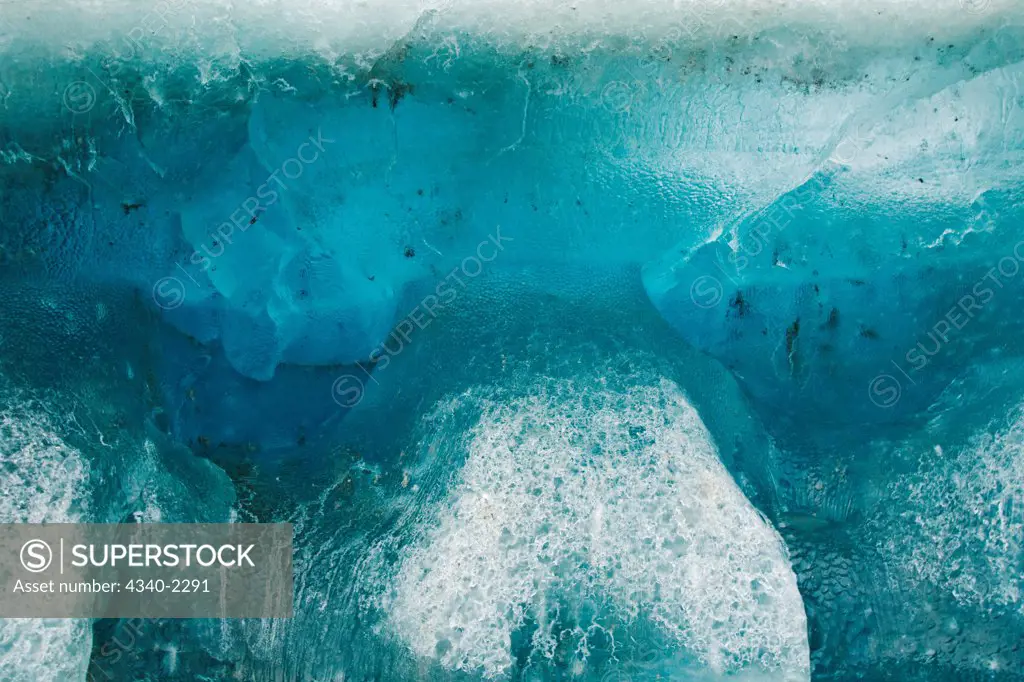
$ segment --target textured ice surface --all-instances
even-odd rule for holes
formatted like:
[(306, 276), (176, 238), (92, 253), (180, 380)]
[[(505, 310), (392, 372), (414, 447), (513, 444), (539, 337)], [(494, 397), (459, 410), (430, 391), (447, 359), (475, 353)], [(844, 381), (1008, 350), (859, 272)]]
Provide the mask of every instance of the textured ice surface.
[[(233, 496), (227, 476), (207, 462), (197, 461), (183, 448), (170, 446), (162, 434), (145, 430), (146, 388), (132, 367), (144, 367), (135, 348), (117, 344), (132, 338), (126, 327), (146, 328), (137, 318), (129, 326), (131, 297), (79, 287), (67, 291), (3, 277), (0, 281), (4, 303), (0, 323), (0, 522), (83, 522), (228, 520)], [(91, 648), (111, 648), (107, 638), (96, 638), (89, 620), (51, 619), (0, 619), (0, 678), (17, 682), (110, 679), (104, 670), (91, 667)]]
[(903, 44), (914, 38), (933, 34), (938, 40), (959, 35), (1019, 8), (1012, 0), (966, 3), (944, 0), (872, 0), (854, 4), (833, 0), (776, 1), (772, 0), (653, 0), (631, 3), (597, 0), (570, 2), (562, 0), (430, 0), (387, 0), (383, 2), (292, 0), (282, 3), (258, 2), (239, 7), (212, 0), (176, 0), (150, 8), (127, 0), (80, 3), (67, 0), (40, 5), (23, 0), (4, 0), (5, 18), (20, 37), (58, 52), (68, 44), (80, 48), (129, 35), (135, 40), (188, 41), (191, 48), (210, 54), (250, 53), (279, 55), (314, 49), (339, 52), (384, 51), (419, 27), (435, 21), (457, 32), (480, 34), (516, 47), (538, 40), (569, 42), (636, 36), (655, 40), (676, 27), (684, 27), (688, 35), (715, 40), (735, 34), (737, 27), (760, 31), (783, 27), (789, 31), (815, 25), (826, 27), (836, 35), (877, 49)]
[(956, 452), (944, 452), (942, 448), (922, 456), (920, 470), (904, 476), (892, 484), (891, 496), (897, 501), (903, 524), (900, 534), (885, 542), (886, 550), (895, 554), (892, 564), (903, 566), (909, 579), (935, 584), (962, 604), (990, 610), (1008, 609), (1024, 615), (1024, 573), (1021, 568), (1024, 555), (1024, 437), (1024, 421), (1019, 405), (1005, 419), (995, 420), (989, 428), (977, 434)]
[[(46, 417), (22, 404), (25, 399), (4, 380), (0, 387), (0, 492), (0, 523), (32, 522), (70, 523), (89, 520), (88, 509), (89, 464), (77, 450), (64, 442)], [(89, 660), (89, 650), (92, 638), (88, 620), (79, 619), (5, 619), (0, 622), (0, 677), (11, 682), (59, 682), (84, 679)]]
[[(615, 625), (648, 618), (666, 638), (666, 651), (683, 650), (675, 675), (754, 674), (763, 679), (808, 680), (809, 663), (803, 607), (781, 538), (748, 502), (719, 461), (708, 432), (691, 406), (671, 382), (619, 390), (604, 388), (600, 379), (576, 382), (544, 383), (528, 394), (491, 404), (489, 396), (469, 394), (441, 407), (435, 415), (439, 448), (465, 447), (467, 454), (456, 485), (421, 540), (405, 551), (389, 609), (394, 628), (418, 655), (438, 658), (447, 669), (482, 670), (487, 678), (506, 672), (513, 662), (512, 641), (529, 628), (532, 658), (550, 659), (568, 640), (573, 651), (570, 670), (584, 671), (596, 639), (615, 654)], [(482, 401), (480, 420), (461, 437), (445, 427), (466, 410), (457, 403)]]
[[(297, 2), (39, 3), (0, 1), (0, 370), (43, 399), (55, 445), (12, 448), (25, 456), (5, 472), (4, 503), (15, 509), (87, 510), (101, 520), (287, 519), (296, 522), (297, 618), (289, 623), (156, 625), (117, 673), (191, 678), (478, 679), (483, 673), (545, 679), (755, 675), (825, 679), (1016, 679), (1023, 675), (1019, 466), (1021, 195), (1024, 5), (1006, 0), (918, 2)], [(419, 439), (422, 414), (452, 395), (463, 414), (438, 458)], [(83, 493), (39, 479), (54, 454), (79, 453), (90, 474)], [(596, 387), (592, 376), (636, 376), (639, 346), (663, 363), (636, 381)], [(500, 385), (526, 365), (531, 381), (503, 405), (483, 387)], [(687, 530), (691, 545), (647, 545), (637, 528)], [(534, 549), (492, 535), (499, 513), (510, 532), (554, 543)], [(607, 425), (616, 409), (654, 420), (633, 433)], [(486, 573), (491, 592), (474, 593), (438, 580)], [(581, 468), (561, 484), (540, 475), (544, 467)], [(82, 648), (45, 665), (78, 665)], [(602, 437), (629, 457), (592, 450)], [(465, 405), (486, 395), (493, 402), (470, 416)], [(768, 584), (779, 588), (770, 600), (752, 596)], [(680, 386), (695, 414), (661, 380)], [(543, 522), (572, 521), (557, 535)], [(554, 507), (562, 485), (577, 492)]]

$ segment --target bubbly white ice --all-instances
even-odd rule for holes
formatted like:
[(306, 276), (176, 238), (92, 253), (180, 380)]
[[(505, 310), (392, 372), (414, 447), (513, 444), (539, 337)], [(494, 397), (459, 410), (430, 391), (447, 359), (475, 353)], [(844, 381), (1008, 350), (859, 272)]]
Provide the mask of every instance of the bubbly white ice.
[[(87, 520), (89, 465), (79, 451), (65, 443), (55, 432), (46, 415), (25, 405), (23, 398), (4, 383), (0, 389), (0, 523), (73, 523)], [(65, 682), (84, 679), (89, 661), (92, 637), (91, 625), (87, 619), (0, 619), (0, 678), (8, 682)]]
[[(500, 676), (512, 666), (511, 635), (530, 618), (538, 624), (531, 644), (535, 656), (552, 657), (565, 633), (557, 621), (587, 603), (607, 605), (607, 612), (590, 623), (574, 625), (577, 666), (586, 665), (589, 638), (598, 630), (614, 633), (613, 625), (650, 619), (672, 646), (700, 680), (735, 674), (775, 680), (809, 680), (809, 653), (805, 613), (785, 545), (771, 526), (748, 501), (723, 466), (699, 416), (674, 383), (664, 381), (620, 391), (556, 382), (513, 404), (485, 404), (482, 416), (464, 437), (469, 459), (432, 525), (407, 553), (395, 577), (390, 616), (394, 629), (417, 655), (439, 659), (446, 668), (482, 671), (488, 677)], [(458, 434), (440, 432), (437, 439), (458, 439)]]

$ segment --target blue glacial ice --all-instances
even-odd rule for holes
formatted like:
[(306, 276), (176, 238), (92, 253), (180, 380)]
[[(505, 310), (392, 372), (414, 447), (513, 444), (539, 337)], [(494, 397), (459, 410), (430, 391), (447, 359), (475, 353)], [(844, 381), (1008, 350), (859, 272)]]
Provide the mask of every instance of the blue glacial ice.
[(295, 525), (296, 618), (285, 621), (0, 620), (0, 678), (7, 680), (958, 680), (1024, 680), (1024, 351), (1019, 311), (1024, 300), (1024, 6), (1011, 0), (796, 0), (516, 0), (285, 1), (237, 6), (206, 0), (0, 3), (0, 521), (289, 521)]

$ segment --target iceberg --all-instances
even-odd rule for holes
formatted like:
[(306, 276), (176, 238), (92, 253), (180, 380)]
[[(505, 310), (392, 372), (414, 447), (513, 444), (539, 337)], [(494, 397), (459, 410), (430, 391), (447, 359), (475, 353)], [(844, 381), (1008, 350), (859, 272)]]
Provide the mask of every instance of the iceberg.
[(1021, 433), (1024, 138), (1024, 6), (1013, 0), (515, 0), (261, 0), (240, 5), (207, 0), (0, 0), (0, 506), (5, 522), (291, 522), (295, 530), (295, 618), (281, 621), (0, 621), (0, 677), (13, 680), (159, 679), (598, 680), (1012, 680), (1024, 675)]

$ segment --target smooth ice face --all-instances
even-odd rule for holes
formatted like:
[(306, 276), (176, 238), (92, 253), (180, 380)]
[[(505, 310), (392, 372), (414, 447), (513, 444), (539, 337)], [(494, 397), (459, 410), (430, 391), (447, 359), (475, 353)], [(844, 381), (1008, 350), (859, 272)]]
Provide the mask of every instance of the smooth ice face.
[(963, 368), (1001, 353), (1015, 354), (1021, 297), (1018, 283), (1024, 255), (1019, 188), (1024, 180), (1017, 160), (1024, 143), (1024, 72), (1020, 40), (1006, 32), (977, 43), (968, 59), (979, 66), (969, 77), (936, 73), (909, 89), (863, 99), (838, 126), (820, 152), (820, 161), (764, 199), (761, 206), (722, 223), (707, 242), (671, 253), (645, 267), (644, 280), (653, 302), (684, 337), (734, 371), (770, 424), (787, 423), (813, 402), (816, 416), (808, 430), (901, 420), (924, 411)]
[[(477, 391), (440, 407), (433, 417), (439, 426), (431, 436), (443, 450), (465, 447), (466, 461), (448, 497), (431, 515), (420, 539), (406, 550), (394, 580), (389, 623), (412, 650), (453, 670), (482, 671), (486, 678), (507, 673), (514, 660), (513, 641), (530, 631), (529, 658), (541, 666), (557, 656), (577, 675), (600, 664), (590, 660), (593, 648), (629, 650), (625, 626), (643, 619), (653, 624), (665, 642), (648, 674), (693, 675), (687, 679), (809, 680), (809, 659), (805, 613), (782, 539), (746, 499), (723, 466), (698, 415), (671, 381), (617, 391), (597, 381), (544, 382), (513, 403), (493, 402)], [(482, 411), (478, 421), (463, 435), (447, 430), (472, 403)]]
[[(626, 3), (389, 3), (383, 14), (358, 3), (295, 3), (279, 22), (261, 5), (228, 10), (215, 3), (172, 4), (156, 17), (124, 3), (34, 7), (15, 2), (3, 25), (4, 83), (3, 156), (12, 189), (3, 217), (18, 235), (9, 241), (13, 259), (35, 261), (51, 275), (137, 286), (173, 328), (218, 351), (242, 378), (270, 382), (282, 366), (320, 367), (366, 360), (399, 318), (408, 289), (442, 280), (498, 224), (518, 233), (522, 267), (643, 265), (650, 298), (683, 335), (736, 372), (765, 410), (794, 408), (809, 390), (824, 393), (823, 416), (877, 418), (867, 384), (893, 356), (903, 359), (935, 321), (961, 300), (936, 281), (961, 264), (981, 268), (977, 257), (961, 251), (998, 230), (998, 242), (1013, 238), (1012, 190), (1019, 182), (1020, 76), (1024, 27), (1020, 6), (993, 0), (975, 12), (952, 0), (937, 7), (911, 2), (848, 6), (838, 2), (647, 3), (640, 12)], [(924, 407), (960, 364), (916, 356), (937, 370), (902, 407)], [(38, 89), (32, 58), (52, 58), (47, 87)], [(904, 222), (887, 220), (896, 206), (910, 209)], [(52, 56), (70, 42), (77, 47), (72, 58)], [(156, 21), (161, 29), (142, 36), (134, 29)]]

